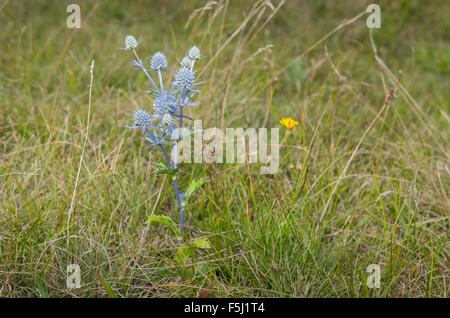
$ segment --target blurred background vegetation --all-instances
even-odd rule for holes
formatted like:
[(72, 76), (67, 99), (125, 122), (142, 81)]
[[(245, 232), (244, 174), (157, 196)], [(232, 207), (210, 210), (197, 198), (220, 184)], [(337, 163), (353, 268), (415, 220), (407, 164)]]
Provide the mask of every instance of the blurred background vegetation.
[[(0, 295), (6, 297), (28, 296), (141, 297), (219, 296), (284, 297), (447, 297), (449, 285), (448, 257), (449, 165), (450, 3), (446, 1), (377, 1), (381, 8), (382, 28), (372, 30), (379, 56), (405, 89), (381, 117), (363, 143), (340, 186), (322, 222), (317, 221), (352, 151), (384, 102), (387, 89), (398, 86), (375, 59), (364, 15), (334, 32), (335, 27), (365, 11), (370, 1), (148, 1), (0, 1), (0, 220)], [(207, 237), (215, 248), (200, 253), (188, 266), (180, 266), (172, 261), (178, 243), (164, 227), (144, 224), (149, 214), (165, 214), (177, 219), (177, 211), (169, 180), (151, 172), (160, 155), (147, 150), (135, 132), (125, 129), (136, 109), (152, 110), (152, 98), (144, 91), (151, 88), (144, 75), (132, 69), (130, 52), (119, 50), (127, 33), (144, 39), (138, 50), (141, 57), (164, 51), (173, 69), (193, 44), (207, 57), (199, 62), (198, 80), (206, 81), (197, 100), (201, 105), (188, 115), (203, 120), (203, 127), (280, 127), (279, 120), (288, 116), (305, 123), (295, 129), (281, 149), (280, 171), (272, 176), (259, 175), (259, 165), (184, 165), (184, 186), (192, 177), (204, 177), (207, 181), (188, 210), (189, 237)], [(66, 245), (66, 223), (86, 128), (89, 76), (89, 66), (94, 58), (95, 62), (91, 125), (77, 193), (69, 249)], [(83, 287), (79, 289), (66, 288), (66, 264), (80, 263)], [(381, 289), (368, 289), (366, 267), (372, 263), (382, 266)], [(66, 6), (77, 2), (81, 8), (81, 29), (68, 29)]]

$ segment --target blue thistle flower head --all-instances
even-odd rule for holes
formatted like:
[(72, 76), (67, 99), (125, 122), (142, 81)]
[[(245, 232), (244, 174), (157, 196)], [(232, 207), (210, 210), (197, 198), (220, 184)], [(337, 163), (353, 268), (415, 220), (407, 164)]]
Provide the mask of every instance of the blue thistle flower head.
[(133, 119), (136, 125), (132, 126), (125, 126), (125, 127), (133, 129), (140, 128), (142, 129), (142, 134), (150, 127), (154, 128), (154, 127), (150, 125), (152, 121), (152, 117), (146, 112), (142, 110), (137, 110), (134, 114)]
[(195, 77), (193, 72), (189, 69), (185, 67), (183, 67), (176, 73), (175, 78), (175, 85), (176, 85), (181, 88), (191, 88), (194, 83), (194, 79)]
[(172, 116), (168, 113), (166, 113), (163, 118), (162, 123), (167, 125), (169, 126), (173, 123)]
[(127, 50), (132, 50), (136, 49), (141, 41), (140, 39), (139, 41), (132, 35), (127, 35), (125, 39), (125, 45), (124, 49)]
[(154, 117), (162, 117), (166, 114), (168, 113), (172, 115), (176, 113), (176, 100), (169, 92), (165, 92), (155, 98), (154, 107), (155, 113), (156, 111), (156, 116)]
[(160, 52), (156, 52), (151, 59), (151, 64), (150, 68), (153, 70), (166, 70), (167, 68), (167, 60), (164, 54)]
[(134, 115), (133, 118), (136, 126), (139, 127), (145, 127), (149, 126), (152, 120), (151, 121), (151, 116), (146, 112), (142, 110), (137, 110)]
[(192, 60), (199, 60), (201, 57), (199, 48), (196, 46), (192, 46), (194, 47), (191, 47), (188, 53), (189, 58)]
[(185, 56), (180, 63), (182, 67), (184, 67), (190, 69), (192, 68), (193, 61), (189, 56)]

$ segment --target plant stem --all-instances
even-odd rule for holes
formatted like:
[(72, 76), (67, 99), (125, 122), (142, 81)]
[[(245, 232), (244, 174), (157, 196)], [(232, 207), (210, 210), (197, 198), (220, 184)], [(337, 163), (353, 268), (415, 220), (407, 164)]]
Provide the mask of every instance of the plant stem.
[(177, 178), (175, 175), (173, 178), (173, 182), (177, 200), (179, 206), (180, 212), (180, 233), (183, 233), (184, 217), (184, 209), (179, 192), (177, 180)]
[(172, 169), (172, 166), (169, 158), (165, 150), (162, 145), (163, 144), (158, 144), (158, 145), (162, 151), (164, 155), (170, 169)]
[[(173, 177), (173, 182), (176, 195), (177, 202), (180, 210), (180, 232), (183, 233), (184, 217), (184, 210), (183, 203), (182, 203), (179, 191), (177, 180), (177, 176), (175, 174)], [(163, 153), (168, 165), (170, 169), (172, 169), (172, 165), (168, 156), (162, 144), (158, 144), (158, 145)], [(176, 143), (174, 142), (173, 146), (175, 155), (173, 169), (176, 169), (176, 161), (177, 163), (176, 156)]]
[[(175, 175), (173, 179), (174, 186), (180, 210), (180, 232), (183, 233), (184, 219), (184, 209), (183, 204), (180, 197), (179, 192), (177, 180), (177, 176)], [(181, 134), (183, 115), (183, 111), (184, 97), (185, 95), (183, 90), (180, 100), (180, 113), (178, 137), (177, 139), (178, 141)], [(174, 164), (174, 169), (177, 169), (177, 142), (173, 141)]]
[(88, 139), (90, 123), (91, 106), (92, 96), (92, 91), (94, 76), (94, 60), (92, 60), (90, 68), (90, 77), (89, 92), (88, 111), (86, 127), (86, 132), (81, 154), (77, 173), (73, 192), (69, 210), (68, 214), (67, 225), (67, 243), (66, 241), (67, 250), (69, 250), (70, 231), (70, 227), (71, 217), (73, 210), (77, 187), (79, 180), (83, 158)]
[(159, 81), (160, 81), (161, 92), (164, 92), (164, 87), (162, 79), (161, 71), (159, 69), (158, 72)]
[(141, 63), (141, 68), (149, 79), (154, 87), (158, 92), (160, 91), (157, 86), (153, 80), (150, 75), (145, 68), (145, 67), (141, 61), (141, 60), (138, 56), (135, 50), (133, 50), (134, 55), (135, 54), (137, 61)]

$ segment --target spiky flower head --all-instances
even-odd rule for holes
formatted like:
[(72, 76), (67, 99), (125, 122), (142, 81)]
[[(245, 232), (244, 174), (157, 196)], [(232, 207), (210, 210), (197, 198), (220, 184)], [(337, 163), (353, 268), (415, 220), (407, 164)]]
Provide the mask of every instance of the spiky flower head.
[(142, 110), (137, 110), (135, 113), (133, 118), (136, 125), (136, 126), (141, 127), (145, 127), (150, 125), (151, 121), (151, 116), (146, 112)]
[(172, 116), (168, 113), (166, 113), (163, 118), (162, 123), (167, 125), (169, 126), (173, 123)]
[(168, 92), (165, 92), (155, 98), (154, 107), (154, 109), (157, 115), (162, 116), (166, 114), (166, 113), (173, 114), (176, 112), (176, 106), (175, 101)]
[(180, 63), (182, 67), (184, 67), (190, 69), (191, 69), (193, 62), (193, 61), (189, 56), (185, 56)]
[(191, 47), (188, 53), (189, 58), (192, 60), (199, 60), (201, 57), (199, 48), (196, 46), (192, 46), (194, 47)]
[(139, 44), (139, 43), (133, 35), (127, 35), (125, 39), (125, 49), (128, 50), (132, 50), (136, 49)]
[(160, 52), (156, 52), (151, 59), (151, 69), (156, 70), (165, 70), (167, 67), (167, 60), (164, 54)]
[(157, 114), (161, 114), (161, 115), (166, 113), (168, 109), (164, 98), (161, 97), (163, 96), (160, 96), (156, 97), (153, 105), (154, 109)]
[(183, 67), (176, 73), (175, 78), (175, 85), (176, 85), (182, 88), (186, 88), (191, 87), (194, 82), (194, 73), (186, 67)]

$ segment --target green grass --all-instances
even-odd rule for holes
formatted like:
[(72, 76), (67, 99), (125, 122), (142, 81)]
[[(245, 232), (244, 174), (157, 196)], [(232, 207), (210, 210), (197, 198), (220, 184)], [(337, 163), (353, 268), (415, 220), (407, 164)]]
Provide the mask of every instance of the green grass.
[[(196, 10), (206, 5), (204, 1), (134, 1), (126, 6), (120, 1), (90, 1), (82, 3), (82, 28), (75, 32), (66, 27), (65, 1), (37, 1), (29, 2), (0, 1), (0, 107), (0, 296), (5, 297), (108, 297), (198, 297), (208, 289), (207, 297), (449, 297), (449, 143), (450, 8), (448, 2), (380, 1), (383, 27), (372, 32), (380, 58), (389, 67), (387, 71), (375, 60), (364, 16), (313, 45), (345, 20), (363, 12), (370, 1), (288, 1), (273, 15), (270, 6), (220, 1), (209, 10)], [(146, 56), (160, 50), (166, 53), (172, 66), (195, 43), (207, 58), (198, 63), (200, 80), (207, 81), (196, 101), (202, 104), (188, 115), (203, 119), (203, 127), (280, 127), (279, 119), (289, 116), (300, 121), (304, 114), (304, 126), (298, 126), (281, 147), (280, 171), (272, 176), (261, 175), (259, 164), (182, 164), (181, 188), (185, 188), (193, 177), (208, 180), (197, 192), (186, 210), (187, 232), (184, 242), (200, 237), (209, 239), (213, 248), (197, 251), (194, 260), (181, 267), (173, 258), (180, 243), (165, 226), (144, 223), (150, 214), (167, 215), (178, 221), (176, 201), (169, 178), (151, 173), (162, 156), (156, 151), (147, 151), (137, 132), (126, 129), (136, 108), (151, 110), (152, 100), (144, 91), (150, 87), (144, 76), (131, 68), (129, 52), (119, 50), (127, 33), (144, 37), (138, 52)], [(317, 222), (355, 146), (383, 104), (387, 89), (399, 86), (399, 95), (381, 116), (364, 140), (337, 189), (321, 222)], [(88, 106), (89, 64), (95, 59), (93, 98), (88, 139), (80, 172), (70, 230), (70, 245), (67, 249), (67, 220), (85, 135)], [(82, 288), (69, 290), (66, 286), (66, 265), (72, 263), (80, 264)], [(366, 268), (371, 264), (381, 265), (381, 289), (368, 289)], [(232, 36), (247, 16), (249, 21), (236, 36)], [(404, 90), (388, 75), (389, 71), (398, 78)]]

